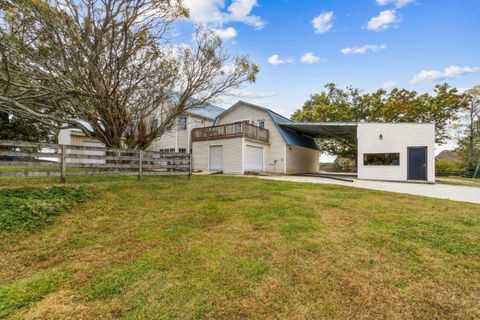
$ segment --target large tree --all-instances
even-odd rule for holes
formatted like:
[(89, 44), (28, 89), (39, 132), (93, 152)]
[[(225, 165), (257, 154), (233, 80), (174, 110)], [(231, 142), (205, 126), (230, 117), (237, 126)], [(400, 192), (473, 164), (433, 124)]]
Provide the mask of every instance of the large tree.
[(476, 86), (466, 91), (465, 95), (466, 103), (464, 108), (462, 111), (462, 132), (459, 141), (459, 147), (457, 151), (463, 159), (467, 170), (475, 170), (476, 174), (480, 169), (480, 86)]
[(209, 102), (248, 81), (253, 82), (259, 68), (245, 56), (231, 56), (225, 49), (221, 39), (205, 28), (197, 27), (192, 45), (176, 45), (171, 43), (171, 25), (189, 15), (179, 0), (60, 0), (9, 0), (1, 2), (0, 28), (0, 110), (24, 119), (30, 119), (56, 128), (79, 127), (86, 135), (100, 140), (108, 146), (119, 147), (126, 144), (130, 148), (145, 148), (173, 124), (176, 116), (190, 109), (197, 108)]
[[(451, 88), (446, 84), (436, 86), (432, 94), (422, 94), (404, 89), (394, 89), (389, 92), (380, 89), (372, 93), (362, 93), (357, 89), (349, 87), (345, 90), (338, 88), (334, 83), (329, 83), (321, 93), (312, 95), (304, 104), (302, 108), (298, 110), (291, 116), (294, 121), (304, 121), (319, 122), (328, 121), (351, 122), (435, 122), (436, 130), (436, 143), (445, 143), (449, 138), (449, 127), (452, 121), (456, 119), (458, 110), (462, 109), (465, 105), (465, 99), (463, 95), (459, 94), (455, 88)], [(322, 151), (344, 158), (356, 159), (357, 148), (356, 141), (348, 139), (337, 138), (339, 139), (322, 139), (318, 141)]]

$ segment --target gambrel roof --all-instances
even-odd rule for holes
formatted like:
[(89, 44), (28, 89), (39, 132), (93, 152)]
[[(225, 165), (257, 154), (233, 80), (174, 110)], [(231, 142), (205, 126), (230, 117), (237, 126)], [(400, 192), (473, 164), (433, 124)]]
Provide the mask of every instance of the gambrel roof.
[(244, 105), (264, 111), (269, 114), (272, 120), (276, 127), (286, 144), (299, 146), (316, 150), (319, 150), (318, 146), (313, 137), (310, 136), (287, 127), (281, 125), (294, 123), (293, 121), (267, 108), (246, 102), (242, 101), (238, 101), (238, 102), (218, 116), (217, 119), (223, 116), (239, 106)]

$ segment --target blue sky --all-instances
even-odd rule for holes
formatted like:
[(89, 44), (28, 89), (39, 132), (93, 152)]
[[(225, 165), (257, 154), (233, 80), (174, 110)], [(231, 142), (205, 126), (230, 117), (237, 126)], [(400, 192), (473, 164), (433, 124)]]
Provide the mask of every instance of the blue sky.
[[(226, 107), (240, 98), (272, 109), (288, 117), (312, 94), (321, 91), (326, 83), (334, 82), (343, 87), (351, 85), (369, 92), (381, 87), (403, 87), (421, 92), (431, 91), (435, 84), (447, 81), (457, 88), (467, 88), (480, 83), (480, 0), (315, 0), (184, 0), (191, 13), (191, 20), (196, 23), (205, 23), (217, 30), (225, 39), (227, 47), (233, 54), (247, 54), (261, 67), (257, 82), (238, 91), (236, 97), (228, 97), (218, 104)], [(180, 38), (191, 32), (191, 22), (178, 27)]]

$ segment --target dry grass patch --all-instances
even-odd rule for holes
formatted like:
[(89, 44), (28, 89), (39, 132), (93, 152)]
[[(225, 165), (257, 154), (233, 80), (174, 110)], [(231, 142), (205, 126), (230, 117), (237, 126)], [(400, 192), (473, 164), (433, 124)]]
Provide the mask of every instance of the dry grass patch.
[[(139, 182), (134, 178), (71, 178), (70, 184), (81, 185), (96, 194), (94, 198), (57, 217), (51, 225), (19, 236), (0, 250), (0, 292), (9, 297), (8, 305), (0, 305), (5, 317), (31, 319), (171, 319), (250, 319), (373, 318), (464, 319), (480, 317), (480, 206), (448, 201), (328, 185), (300, 184), (245, 178), (197, 176), (191, 179), (168, 177), (148, 177)], [(64, 274), (50, 285), (36, 285), (39, 275)], [(10, 294), (22, 291), (25, 286), (33, 286), (34, 297)], [(30, 185), (53, 185), (50, 181), (30, 179)], [(13, 186), (20, 180), (10, 180)]]

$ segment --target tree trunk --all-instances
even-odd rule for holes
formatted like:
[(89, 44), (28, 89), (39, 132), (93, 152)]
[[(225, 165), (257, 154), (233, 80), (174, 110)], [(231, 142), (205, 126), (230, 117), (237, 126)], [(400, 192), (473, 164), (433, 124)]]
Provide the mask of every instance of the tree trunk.
[(473, 175), (474, 178), (478, 176), (480, 172), (480, 156), (477, 160), (477, 163), (475, 171)]
[[(474, 124), (473, 120), (471, 120), (470, 127), (469, 139), (469, 143), (467, 161), (467, 167), (468, 169), (472, 169), (473, 167), (473, 163), (474, 143)], [(478, 169), (478, 164), (477, 167)]]

